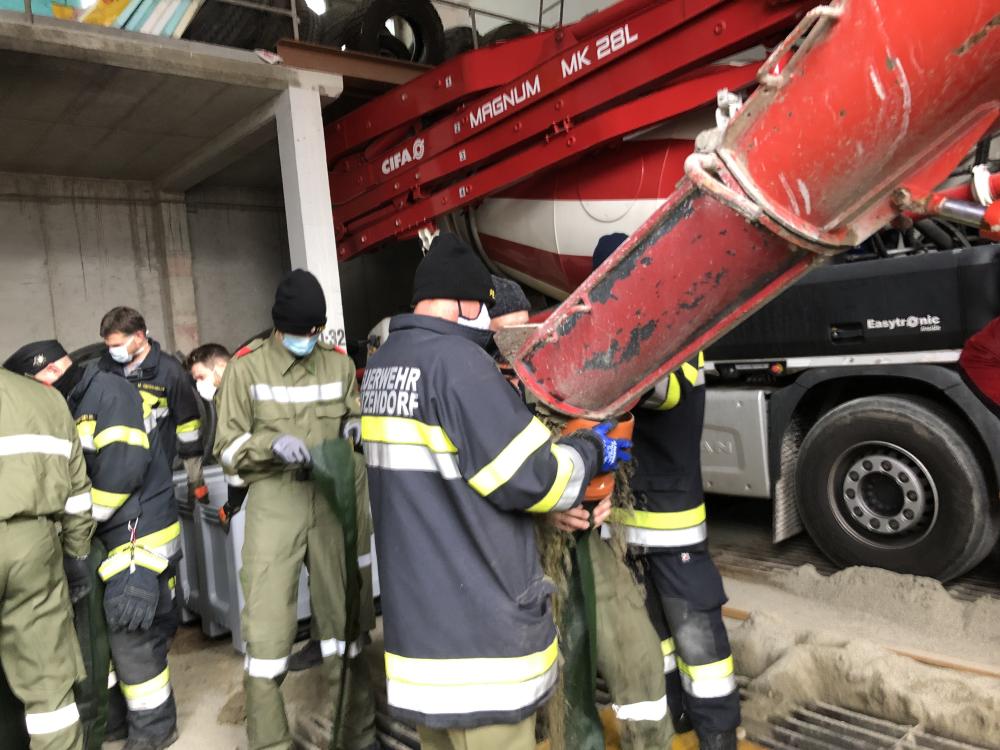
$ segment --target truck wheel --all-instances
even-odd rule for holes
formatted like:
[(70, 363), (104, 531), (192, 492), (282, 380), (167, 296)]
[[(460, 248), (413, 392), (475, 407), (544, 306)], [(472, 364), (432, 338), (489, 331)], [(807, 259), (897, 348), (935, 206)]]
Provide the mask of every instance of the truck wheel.
[(900, 572), (949, 580), (971, 569), (987, 555), (1000, 533), (998, 511), (968, 430), (942, 407), (927, 399), (901, 395), (864, 397), (842, 404), (821, 417), (809, 431), (800, 450), (796, 472), (800, 515), (812, 539), (830, 559), (842, 566), (857, 565), (876, 566)]

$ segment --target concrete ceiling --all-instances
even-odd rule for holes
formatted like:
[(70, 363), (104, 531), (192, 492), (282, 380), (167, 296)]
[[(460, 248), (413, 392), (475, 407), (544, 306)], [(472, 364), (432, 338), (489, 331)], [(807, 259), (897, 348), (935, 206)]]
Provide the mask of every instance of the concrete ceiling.
[(0, 50), (0, 152), (0, 171), (36, 173), (129, 180), (153, 180), (276, 96), (273, 90), (31, 54)]
[(276, 129), (272, 128), (274, 132), (271, 139), (255, 150), (203, 181), (200, 185), (211, 187), (231, 187), (265, 189), (280, 189), (282, 185), (281, 167), (278, 149)]

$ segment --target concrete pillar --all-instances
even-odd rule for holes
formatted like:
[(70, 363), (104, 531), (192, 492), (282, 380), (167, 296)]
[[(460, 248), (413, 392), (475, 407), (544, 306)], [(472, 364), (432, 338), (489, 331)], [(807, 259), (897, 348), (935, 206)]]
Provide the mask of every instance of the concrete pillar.
[(292, 268), (306, 268), (319, 279), (327, 300), (328, 336), (333, 344), (345, 345), (344, 317), (326, 157), (320, 97), (318, 91), (292, 87), (280, 95), (276, 109), (276, 117), (290, 257)]
[(198, 319), (193, 278), (192, 258), (187, 213), (183, 194), (160, 193), (156, 211), (156, 218), (162, 239), (164, 256), (164, 268), (166, 277), (163, 291), (164, 303), (164, 319), (172, 338), (172, 348), (186, 354), (199, 345)]

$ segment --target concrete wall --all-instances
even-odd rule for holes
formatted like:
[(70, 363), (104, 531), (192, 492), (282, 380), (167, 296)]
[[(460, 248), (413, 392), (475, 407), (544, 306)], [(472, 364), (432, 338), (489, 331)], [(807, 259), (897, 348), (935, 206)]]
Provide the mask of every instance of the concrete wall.
[(200, 188), (188, 192), (186, 198), (199, 334), (201, 343), (216, 342), (233, 349), (257, 333), (271, 326), (271, 308), (276, 286), (289, 267), (287, 237), (281, 191), (217, 188)]
[(145, 314), (151, 333), (172, 347), (165, 296), (163, 255), (156, 206), (149, 188), (144, 184), (18, 175), (0, 173), (0, 354), (2, 358), (27, 341), (57, 336), (70, 350), (99, 340), (99, 319), (111, 307), (121, 304), (137, 307)]

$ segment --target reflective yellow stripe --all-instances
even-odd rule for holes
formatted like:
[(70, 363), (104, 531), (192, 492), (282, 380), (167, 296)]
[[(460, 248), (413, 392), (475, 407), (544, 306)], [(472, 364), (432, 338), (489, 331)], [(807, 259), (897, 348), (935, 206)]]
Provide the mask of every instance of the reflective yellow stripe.
[(697, 361), (697, 365), (699, 369), (704, 368), (705, 358), (704, 351), (700, 351), (698, 355)]
[(176, 433), (179, 434), (198, 431), (201, 426), (201, 419), (194, 419), (177, 426), (176, 429)]
[(487, 496), (511, 479), (531, 455), (551, 439), (551, 431), (538, 419), (534, 417), (529, 423), (496, 457), (469, 480), (469, 485), (481, 495)]
[(86, 419), (77, 423), (77, 430), (78, 434), (81, 438), (87, 436), (93, 437), (96, 432), (96, 421), (92, 419)]
[(673, 637), (661, 641), (661, 651), (663, 656), (667, 656), (673, 654), (675, 651), (675, 645)]
[(670, 373), (666, 394), (663, 402), (655, 407), (658, 410), (669, 410), (675, 408), (680, 401), (681, 395), (680, 383), (675, 373)]
[(527, 512), (538, 513), (547, 513), (558, 503), (563, 496), (570, 481), (573, 471), (573, 462), (561, 449), (557, 444), (553, 444), (550, 449), (557, 462), (557, 472), (556, 477), (551, 487), (544, 497), (537, 503), (527, 508)]
[(130, 498), (130, 493), (116, 493), (104, 491), (94, 487), (91, 491), (91, 497), (93, 505), (101, 506), (109, 508), (119, 508)]
[(177, 580), (175, 575), (174, 577), (170, 577), (168, 580), (168, 587), (170, 590), (174, 590), (176, 588), (176, 584)]
[(440, 426), (429, 425), (413, 419), (393, 417), (362, 416), (362, 440), (395, 444), (423, 445), (438, 453), (458, 453), (457, 449), (445, 432)]
[(94, 439), (94, 445), (97, 450), (100, 450), (112, 443), (119, 442), (138, 447), (149, 449), (148, 435), (142, 430), (125, 426), (112, 426), (101, 431)]
[(133, 564), (146, 568), (158, 574), (166, 570), (169, 561), (165, 557), (152, 553), (145, 549), (137, 547), (134, 551), (134, 555), (129, 551), (118, 552), (109, 556), (98, 568), (98, 574), (102, 580), (106, 581), (129, 568)]
[(651, 529), (672, 530), (690, 528), (706, 521), (706, 506), (703, 503), (697, 507), (682, 511), (670, 512), (658, 512), (617, 508), (612, 509), (611, 518), (612, 523), (628, 526)]
[[(150, 549), (162, 547), (180, 536), (180, 524), (179, 521), (159, 531), (136, 539), (135, 546)], [(131, 544), (127, 543), (114, 548), (109, 551), (109, 556), (129, 550), (128, 549)]]
[(511, 684), (525, 682), (544, 674), (552, 667), (558, 657), (558, 644), (555, 639), (545, 650), (524, 656), (513, 657), (441, 659), (418, 659), (405, 657), (386, 652), (385, 657), (387, 679), (416, 685), (439, 686), (451, 686), (493, 684)]
[(682, 673), (687, 674), (693, 681), (721, 679), (734, 675), (734, 661), (732, 655), (722, 660), (702, 665), (687, 665), (679, 656), (677, 659), (678, 667)]
[(122, 693), (126, 699), (139, 698), (146, 696), (161, 690), (169, 684), (169, 666), (157, 676), (145, 682), (135, 685), (129, 685), (123, 682), (121, 684)]
[(698, 368), (686, 362), (681, 364), (681, 371), (684, 376), (692, 386), (696, 385), (698, 378)]

